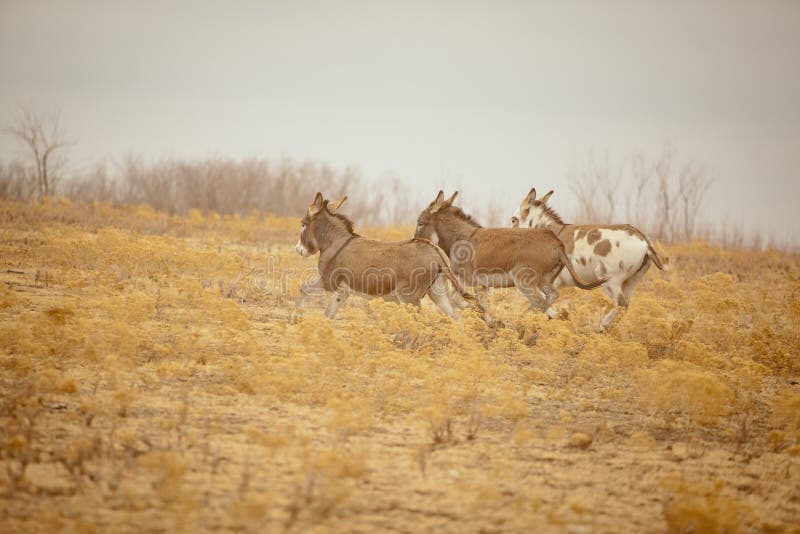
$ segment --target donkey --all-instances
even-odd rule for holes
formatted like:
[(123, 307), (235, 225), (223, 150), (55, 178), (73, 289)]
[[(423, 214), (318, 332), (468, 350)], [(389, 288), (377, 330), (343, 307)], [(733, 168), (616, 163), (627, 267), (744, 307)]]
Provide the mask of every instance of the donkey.
[[(552, 194), (552, 189), (540, 199), (536, 199), (536, 189), (532, 188), (512, 217), (512, 227), (545, 228), (554, 231), (564, 244), (574, 270), (585, 280), (599, 280), (602, 276), (607, 280), (601, 284), (607, 295), (612, 299), (614, 306), (601, 321), (599, 331), (605, 331), (612, 325), (621, 307), (627, 309), (634, 290), (653, 262), (660, 271), (667, 269), (646, 235), (632, 225), (575, 225), (565, 223), (547, 203)], [(555, 283), (556, 288), (577, 285), (573, 268), (561, 273)], [(551, 309), (547, 309), (548, 316), (558, 315)]]
[(356, 292), (368, 297), (384, 297), (418, 306), (426, 294), (442, 311), (451, 317), (456, 317), (448, 288), (448, 281), (460, 297), (474, 302), (474, 297), (465, 291), (451, 270), (449, 260), (440, 249), (429, 240), (417, 238), (402, 242), (391, 243), (368, 239), (360, 236), (353, 231), (353, 223), (346, 217), (336, 212), (348, 197), (330, 204), (319, 191), (301, 222), (301, 229), (296, 251), (305, 258), (319, 251), (318, 276), (301, 286), (301, 293), (306, 296), (321, 291), (334, 292), (334, 298), (326, 309), (326, 317), (332, 318), (351, 293)]
[(436, 244), (449, 256), (453, 271), (465, 285), (480, 289), (479, 305), (484, 309), (484, 318), (491, 323), (486, 310), (485, 290), (490, 287), (515, 287), (529, 300), (531, 307), (546, 311), (559, 296), (552, 283), (566, 265), (580, 287), (591, 289), (604, 283), (607, 279), (600, 279), (586, 284), (574, 270), (567, 258), (564, 246), (554, 233), (545, 229), (484, 228), (453, 203), (459, 192), (445, 200), (443, 191), (439, 191), (435, 200), (419, 214), (415, 234), (416, 238), (424, 237)]

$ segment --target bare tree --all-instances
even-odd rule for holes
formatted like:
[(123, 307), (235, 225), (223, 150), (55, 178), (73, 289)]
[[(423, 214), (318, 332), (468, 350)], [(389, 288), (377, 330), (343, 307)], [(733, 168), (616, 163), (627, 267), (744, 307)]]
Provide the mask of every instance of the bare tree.
[(699, 236), (697, 224), (705, 197), (713, 181), (705, 169), (690, 160), (677, 165), (674, 145), (667, 141), (656, 158), (648, 158), (642, 149), (636, 152), (617, 167), (612, 167), (608, 153), (603, 160), (598, 160), (591, 150), (585, 161), (569, 173), (568, 180), (578, 205), (578, 216), (583, 222), (607, 223), (623, 214), (618, 212), (623, 205), (628, 221), (656, 236), (669, 241), (691, 240)]
[(88, 202), (98, 201), (105, 202), (113, 202), (120, 196), (120, 183), (109, 172), (107, 163), (103, 160), (99, 160), (81, 172), (73, 174), (70, 179), (63, 182), (60, 187), (60, 194), (73, 200)]
[(675, 150), (673, 146), (669, 143), (665, 143), (660, 157), (654, 162), (653, 167), (656, 180), (656, 212), (653, 229), (656, 235), (668, 240), (673, 240), (673, 220), (674, 216), (673, 209), (675, 202), (675, 194), (671, 185), (672, 167)]
[(60, 124), (60, 118), (58, 112), (54, 111), (44, 115), (37, 114), (28, 106), (22, 106), (13, 125), (7, 130), (23, 145), (26, 155), (32, 166), (29, 176), (38, 201), (46, 196), (55, 194), (58, 183), (67, 164), (66, 149), (69, 145), (66, 139), (66, 135)]
[(0, 161), (0, 198), (26, 199), (29, 195), (29, 184), (25, 167), (21, 162), (15, 160), (7, 163)]
[(609, 152), (607, 150), (602, 160), (598, 160), (592, 149), (583, 163), (570, 171), (568, 177), (570, 188), (574, 194), (578, 203), (579, 219), (585, 222), (610, 223), (615, 214), (619, 199), (618, 192), (622, 176), (622, 166), (617, 170), (613, 170)]
[(649, 214), (649, 208), (647, 195), (655, 172), (655, 165), (648, 161), (643, 150), (638, 150), (632, 157), (630, 167), (631, 171), (632, 189), (626, 199), (626, 213), (628, 221), (637, 221), (641, 224), (649, 226), (652, 218)]
[[(704, 199), (713, 182), (713, 178), (709, 177), (703, 168), (699, 168), (692, 162), (687, 162), (683, 167), (678, 175), (677, 200), (677, 210), (682, 214), (682, 221), (680, 231), (680, 239), (689, 240), (695, 237), (696, 222)], [(673, 236), (674, 240), (679, 236)]]

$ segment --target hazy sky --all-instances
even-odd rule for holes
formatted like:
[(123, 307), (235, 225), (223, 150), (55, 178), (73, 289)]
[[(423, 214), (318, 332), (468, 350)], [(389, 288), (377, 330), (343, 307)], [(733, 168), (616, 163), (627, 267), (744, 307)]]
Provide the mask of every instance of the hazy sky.
[[(494, 195), (511, 207), (532, 187), (557, 189), (554, 204), (569, 210), (565, 173), (592, 147), (621, 157), (640, 147), (654, 152), (669, 138), (680, 155), (705, 165), (718, 178), (707, 200), (709, 218), (739, 220), (789, 236), (800, 237), (796, 205), (800, 196), (800, 2), (772, 0), (745, 2), (393, 2), (214, 2), (18, 1), (0, 0), (0, 124), (7, 125), (16, 104), (30, 102), (39, 109), (60, 108), (63, 124), (76, 142), (71, 157), (78, 167), (100, 158), (117, 159), (128, 150), (153, 157), (254, 156), (309, 158), (359, 167), (368, 179), (394, 171), (416, 190), (432, 198), (436, 187), (461, 185), (465, 205), (475, 205)], [(11, 138), (0, 135), (0, 158), (12, 158), (15, 151)]]

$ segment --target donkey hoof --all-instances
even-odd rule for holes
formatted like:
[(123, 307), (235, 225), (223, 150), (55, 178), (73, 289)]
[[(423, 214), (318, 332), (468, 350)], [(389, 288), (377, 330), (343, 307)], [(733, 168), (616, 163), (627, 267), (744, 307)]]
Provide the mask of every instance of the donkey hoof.
[(490, 328), (497, 328), (499, 324), (499, 321), (487, 315), (483, 317), (485, 322)]
[(611, 325), (607, 325), (601, 324), (595, 328), (595, 332), (599, 334), (607, 333), (611, 329)]

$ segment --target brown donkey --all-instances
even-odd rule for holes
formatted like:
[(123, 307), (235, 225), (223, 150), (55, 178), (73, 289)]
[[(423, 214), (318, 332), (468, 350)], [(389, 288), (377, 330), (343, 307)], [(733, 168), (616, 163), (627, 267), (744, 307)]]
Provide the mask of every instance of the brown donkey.
[(368, 297), (382, 297), (418, 305), (424, 296), (428, 295), (439, 308), (451, 317), (456, 317), (448, 284), (463, 298), (474, 300), (451, 271), (449, 261), (441, 249), (426, 239), (416, 238), (402, 242), (385, 242), (364, 238), (354, 232), (352, 222), (345, 216), (335, 213), (347, 197), (331, 204), (318, 192), (301, 223), (300, 237), (295, 249), (303, 256), (309, 256), (319, 251), (318, 276), (300, 287), (304, 296), (322, 291), (335, 292), (334, 298), (325, 312), (329, 318), (334, 317), (339, 307), (353, 291)]
[[(554, 233), (547, 229), (483, 228), (474, 219), (452, 204), (458, 193), (446, 200), (441, 190), (435, 200), (420, 213), (415, 236), (429, 239), (440, 247), (449, 257), (453, 271), (465, 285), (485, 289), (491, 287), (516, 287), (529, 301), (532, 307), (546, 311), (558, 297), (558, 292), (553, 286), (553, 282), (562, 270), (566, 266), (578, 286), (589, 290), (605, 282), (605, 278), (585, 284), (573, 270), (562, 243)], [(485, 295), (481, 295), (479, 304), (485, 309)]]

